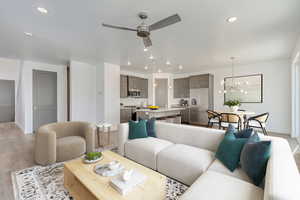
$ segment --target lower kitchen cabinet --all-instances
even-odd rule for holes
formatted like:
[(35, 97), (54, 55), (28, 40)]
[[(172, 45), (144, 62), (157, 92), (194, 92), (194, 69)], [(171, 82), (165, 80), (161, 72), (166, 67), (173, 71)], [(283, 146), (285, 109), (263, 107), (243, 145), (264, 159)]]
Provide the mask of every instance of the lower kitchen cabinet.
[(190, 109), (188, 108), (186, 109), (181, 111), (181, 122), (184, 123), (189, 123), (190, 121)]
[(133, 109), (121, 109), (120, 112), (120, 121), (121, 123), (125, 123), (131, 120), (132, 118), (132, 113), (133, 115), (132, 110)]

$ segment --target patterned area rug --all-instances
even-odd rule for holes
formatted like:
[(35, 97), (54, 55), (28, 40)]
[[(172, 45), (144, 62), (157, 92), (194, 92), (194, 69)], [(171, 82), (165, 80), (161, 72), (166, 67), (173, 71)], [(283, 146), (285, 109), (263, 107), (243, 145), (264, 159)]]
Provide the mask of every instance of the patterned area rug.
[[(13, 183), (15, 196), (15, 200), (75, 200), (68, 193), (63, 184), (63, 163), (58, 163), (46, 167), (38, 166), (33, 167), (14, 172), (12, 174)], [(176, 200), (186, 191), (188, 187), (172, 179), (168, 178), (166, 188), (166, 200)]]

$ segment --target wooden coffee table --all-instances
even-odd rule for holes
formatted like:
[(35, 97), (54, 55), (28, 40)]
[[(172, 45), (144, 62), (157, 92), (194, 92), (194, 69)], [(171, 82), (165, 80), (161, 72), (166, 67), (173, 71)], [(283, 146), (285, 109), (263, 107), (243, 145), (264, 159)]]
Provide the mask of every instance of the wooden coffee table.
[[(69, 191), (70, 195), (77, 200), (146, 200), (161, 200), (165, 199), (166, 177), (159, 173), (143, 166), (119, 155), (113, 152), (109, 151), (104, 151), (103, 154), (104, 158), (100, 161), (95, 164), (84, 164), (81, 159), (70, 161), (65, 163), (64, 168), (64, 184), (65, 188)], [(142, 184), (136, 187), (130, 192), (126, 195), (123, 196), (110, 186), (109, 182), (111, 178), (107, 177), (103, 177), (97, 174), (93, 171), (95, 165), (100, 164), (108, 163), (114, 160), (118, 160), (126, 169), (133, 169), (147, 176), (147, 180)]]

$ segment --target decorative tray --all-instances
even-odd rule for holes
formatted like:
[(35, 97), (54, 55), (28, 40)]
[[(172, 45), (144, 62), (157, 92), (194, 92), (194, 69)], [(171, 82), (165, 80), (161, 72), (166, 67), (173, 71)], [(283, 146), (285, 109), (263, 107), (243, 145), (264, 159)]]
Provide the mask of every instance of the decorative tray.
[(94, 168), (95, 173), (96, 173), (102, 176), (110, 177), (111, 176), (115, 176), (123, 172), (124, 168), (124, 166), (120, 165), (114, 169), (111, 169), (109, 166), (109, 164), (98, 164), (100, 165), (96, 165)]

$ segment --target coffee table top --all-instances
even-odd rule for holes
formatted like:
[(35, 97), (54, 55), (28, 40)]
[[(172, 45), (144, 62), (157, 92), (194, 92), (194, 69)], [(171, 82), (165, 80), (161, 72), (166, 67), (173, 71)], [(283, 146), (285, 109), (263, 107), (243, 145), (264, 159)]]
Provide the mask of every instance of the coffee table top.
[[(109, 151), (102, 152), (104, 157), (102, 160), (94, 164), (84, 164), (81, 159), (73, 160), (65, 163), (64, 167), (74, 176), (78, 179), (83, 186), (99, 200), (139, 200), (161, 200), (165, 199), (165, 195), (166, 177), (159, 173), (143, 166), (119, 155), (113, 152)], [(105, 164), (110, 162), (114, 160), (118, 160), (126, 169), (133, 169), (147, 176), (147, 180), (142, 184), (137, 186), (131, 191), (126, 195), (123, 196), (109, 185), (109, 182), (112, 177), (104, 177), (99, 175), (94, 172), (95, 165), (100, 164)]]

